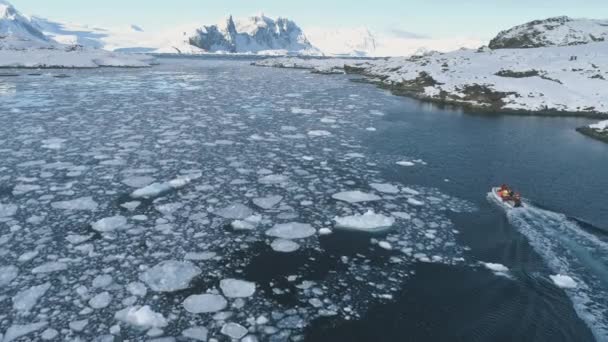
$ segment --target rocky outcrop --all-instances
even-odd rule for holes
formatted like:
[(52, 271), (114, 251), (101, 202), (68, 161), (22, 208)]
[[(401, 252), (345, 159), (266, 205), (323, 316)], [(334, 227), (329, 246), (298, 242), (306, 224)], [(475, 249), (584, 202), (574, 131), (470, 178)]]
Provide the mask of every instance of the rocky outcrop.
[(501, 32), (490, 42), (489, 47), (493, 49), (522, 48), (533, 48), (553, 46), (565, 46), (585, 44), (608, 40), (608, 20), (573, 19), (565, 16), (539, 20), (526, 23)]

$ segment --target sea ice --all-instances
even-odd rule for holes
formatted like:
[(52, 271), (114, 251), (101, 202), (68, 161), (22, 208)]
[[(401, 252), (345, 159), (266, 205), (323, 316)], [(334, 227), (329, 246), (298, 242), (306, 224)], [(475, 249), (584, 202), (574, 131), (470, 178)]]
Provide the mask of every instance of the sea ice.
[(396, 163), (397, 165), (409, 167), (410, 166), (415, 166), (415, 163), (408, 161), (400, 161)]
[(371, 183), (370, 186), (371, 187), (376, 190), (383, 193), (394, 194), (396, 194), (400, 192), (399, 188), (396, 186), (389, 184)]
[(486, 268), (495, 272), (504, 273), (509, 271), (509, 268), (501, 264), (495, 263), (483, 263), (483, 264)]
[(381, 197), (377, 196), (377, 195), (365, 193), (360, 191), (349, 191), (345, 192), (341, 192), (333, 195), (332, 198), (342, 201), (350, 203), (355, 203), (375, 201), (381, 200)]
[(99, 294), (90, 299), (88, 303), (91, 308), (96, 309), (102, 309), (107, 307), (110, 303), (112, 299), (112, 297), (109, 292), (103, 292)]
[(11, 265), (7, 266), (0, 267), (0, 286), (4, 287), (5, 286), (10, 284), (17, 276), (19, 272), (19, 270), (16, 266)]
[(288, 177), (284, 175), (270, 174), (271, 175), (264, 176), (260, 178), (259, 178), (258, 182), (262, 184), (269, 184), (267, 185), (276, 184), (280, 184), (288, 182)]
[(550, 275), (550, 279), (552, 280), (555, 285), (561, 288), (568, 289), (576, 288), (577, 284), (575, 280), (569, 276), (565, 275), (557, 274), (559, 275)]
[(236, 220), (244, 219), (253, 215), (255, 213), (250, 208), (244, 205), (239, 203), (235, 203), (223, 208), (214, 211), (214, 214), (222, 217), (228, 219), (238, 219)]
[(152, 290), (159, 292), (172, 292), (188, 288), (192, 279), (201, 274), (201, 269), (187, 261), (179, 261), (169, 260), (162, 262), (140, 274), (140, 280), (147, 284)]
[(394, 218), (374, 213), (373, 211), (369, 211), (362, 215), (357, 215), (342, 217), (338, 217), (334, 218), (336, 228), (369, 232), (383, 231), (391, 227), (395, 222)]
[(255, 283), (242, 280), (234, 279), (224, 279), (220, 281), (220, 287), (224, 295), (229, 298), (244, 298), (252, 296), (256, 292), (256, 287)]
[(208, 329), (204, 327), (192, 327), (182, 331), (182, 336), (186, 337), (187, 338), (199, 341), (207, 341), (208, 335)]
[(271, 243), (271, 247), (275, 252), (289, 253), (297, 251), (300, 247), (301, 246), (297, 243), (293, 241), (284, 239), (276, 239)]
[(60, 262), (48, 262), (32, 269), (32, 273), (37, 274), (39, 274), (55, 272), (67, 270), (68, 266), (67, 264)]
[(246, 335), (247, 335), (248, 331), (246, 328), (239, 324), (235, 323), (227, 323), (222, 327), (221, 332), (223, 334), (230, 337), (230, 338), (238, 340), (242, 338)]
[(151, 310), (150, 306), (144, 306), (142, 307), (129, 307), (117, 312), (115, 315), (116, 319), (123, 322), (142, 329), (161, 328), (165, 327), (169, 324), (161, 313), (157, 313)]
[(385, 241), (381, 241), (378, 243), (379, 247), (380, 247), (386, 250), (392, 250), (393, 248), (391, 244), (389, 242)]
[(156, 180), (152, 177), (148, 176), (132, 176), (134, 177), (130, 177), (123, 179), (122, 183), (130, 187), (137, 188), (142, 188), (149, 185), (155, 181)]
[(414, 206), (424, 206), (425, 204), (424, 202), (413, 198), (408, 198), (407, 203)]
[(38, 301), (51, 287), (51, 283), (48, 282), (37, 286), (33, 286), (16, 294), (13, 298), (13, 309), (17, 311), (24, 312), (30, 311), (34, 307)]
[(98, 205), (93, 199), (92, 197), (82, 197), (71, 200), (54, 202), (50, 205), (56, 209), (75, 211), (91, 211), (97, 209)]
[(224, 297), (220, 295), (210, 294), (203, 294), (201, 295), (192, 295), (186, 298), (183, 303), (185, 310), (191, 313), (197, 314), (202, 313), (206, 313), (217, 312), (225, 309), (228, 303)]
[(101, 219), (92, 224), (93, 229), (99, 232), (109, 232), (121, 229), (127, 228), (127, 218), (123, 216), (118, 215), (118, 216), (109, 217)]
[(127, 285), (127, 289), (131, 294), (135, 296), (143, 297), (147, 294), (147, 290), (146, 285), (140, 282), (132, 282)]
[(331, 133), (331, 132), (324, 130), (313, 130), (308, 132), (308, 135), (312, 137), (325, 137), (333, 135)]
[(283, 200), (283, 196), (271, 196), (259, 198), (254, 198), (253, 201), (254, 204), (259, 207), (267, 210), (273, 208)]
[(17, 210), (18, 210), (18, 206), (13, 204), (4, 204), (0, 203), (0, 218), (10, 217), (16, 214)]
[(162, 183), (153, 183), (147, 186), (140, 188), (136, 190), (131, 193), (131, 197), (136, 199), (143, 198), (151, 199), (162, 195), (173, 190), (177, 190), (183, 188), (194, 180), (200, 178), (199, 175), (193, 175), (191, 176), (184, 176)]
[(290, 222), (292, 223), (277, 224), (272, 228), (266, 231), (266, 235), (279, 238), (286, 239), (300, 239), (310, 237), (316, 233), (315, 229), (309, 224), (300, 223), (294, 222)]
[(13, 325), (8, 328), (5, 333), (2, 342), (10, 342), (18, 339), (23, 336), (25, 336), (31, 333), (39, 330), (43, 328), (47, 325), (47, 322), (41, 322), (37, 323), (34, 323), (22, 325)]
[(112, 276), (107, 274), (103, 274), (95, 277), (92, 283), (92, 286), (96, 288), (105, 288), (112, 284), (113, 280)]

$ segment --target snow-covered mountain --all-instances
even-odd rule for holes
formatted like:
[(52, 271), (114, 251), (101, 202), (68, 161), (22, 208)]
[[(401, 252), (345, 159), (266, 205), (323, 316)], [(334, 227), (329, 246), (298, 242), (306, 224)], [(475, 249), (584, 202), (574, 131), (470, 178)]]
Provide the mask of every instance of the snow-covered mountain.
[(491, 41), (489, 47), (493, 49), (510, 48), (530, 48), (554, 46), (565, 46), (585, 44), (593, 42), (599, 42), (608, 40), (608, 20), (574, 19), (564, 16), (529, 22), (501, 32)]
[(53, 40), (43, 34), (32, 22), (29, 18), (23, 15), (18, 11), (9, 3), (3, 0), (0, 0), (0, 49), (22, 49), (34, 47), (39, 48), (49, 48), (56, 44)]
[[(146, 56), (139, 56), (114, 53), (100, 49), (82, 46), (78, 40), (67, 42), (57, 42), (42, 31), (52, 26), (50, 22), (45, 22), (46, 26), (41, 26), (39, 20), (35, 20), (22, 14), (13, 6), (5, 0), (0, 0), (0, 67), (21, 67), (32, 68), (51, 67), (90, 68), (102, 66), (121, 66), (140, 67), (151, 66), (152, 59)], [(56, 36), (61, 39), (66, 36)]]
[(224, 21), (218, 25), (204, 26), (196, 31), (189, 39), (190, 44), (208, 52), (249, 53), (262, 53), (270, 51), (280, 51), (297, 54), (307, 54), (318, 53), (295, 22), (284, 18), (273, 19), (262, 15), (237, 20), (230, 16)]
[(457, 38), (443, 39), (433, 38), (398, 30), (383, 32), (376, 32), (366, 27), (330, 29), (324, 28), (307, 28), (305, 32), (311, 44), (327, 55), (346, 57), (375, 57), (398, 56), (407, 56), (431, 50), (444, 52), (456, 50), (460, 48), (476, 48), (483, 44), (481, 40), (472, 38)]

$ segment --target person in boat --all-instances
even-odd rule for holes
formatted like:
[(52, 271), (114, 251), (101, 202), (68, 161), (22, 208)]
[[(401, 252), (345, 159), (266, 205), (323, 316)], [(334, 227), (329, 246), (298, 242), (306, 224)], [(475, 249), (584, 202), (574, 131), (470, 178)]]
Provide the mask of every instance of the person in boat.
[(514, 207), (518, 208), (523, 206), (522, 205), (521, 194), (519, 193), (515, 193), (513, 197), (514, 205)]
[(510, 200), (512, 191), (511, 191), (507, 185), (503, 184), (500, 189), (499, 192), (500, 197), (504, 200), (502, 201), (506, 201)]

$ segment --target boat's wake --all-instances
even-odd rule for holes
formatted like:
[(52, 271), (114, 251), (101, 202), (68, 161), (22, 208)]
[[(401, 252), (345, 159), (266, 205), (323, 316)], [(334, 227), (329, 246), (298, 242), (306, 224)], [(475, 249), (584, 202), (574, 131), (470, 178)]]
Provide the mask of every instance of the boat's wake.
[(576, 287), (566, 289), (577, 313), (588, 325), (598, 341), (608, 341), (608, 252), (608, 244), (592, 234), (586, 231), (574, 221), (564, 215), (535, 207), (527, 204), (525, 208), (507, 211), (507, 216), (511, 224), (527, 237), (533, 247), (544, 259), (554, 273), (569, 276), (576, 282)]

